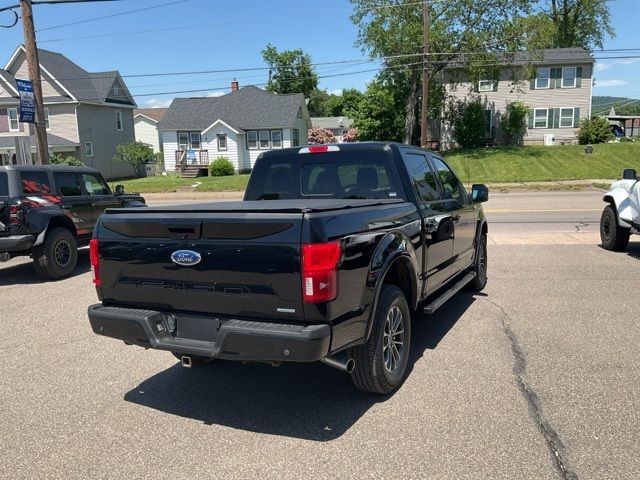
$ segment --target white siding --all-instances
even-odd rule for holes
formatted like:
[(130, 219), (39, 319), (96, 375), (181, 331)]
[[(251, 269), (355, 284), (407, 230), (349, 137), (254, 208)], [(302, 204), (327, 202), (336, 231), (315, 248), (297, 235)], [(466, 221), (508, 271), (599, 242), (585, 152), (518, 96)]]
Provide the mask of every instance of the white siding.
[[(218, 124), (205, 133), (202, 137), (203, 149), (208, 149), (209, 160), (210, 162), (221, 156), (228, 158), (237, 170), (242, 167), (238, 149), (238, 135), (230, 129), (222, 124)], [(227, 136), (227, 150), (218, 150), (217, 139), (218, 134), (223, 134)]]
[(142, 142), (151, 146), (155, 152), (160, 152), (160, 146), (159, 135), (157, 129), (157, 123), (155, 123), (143, 116), (138, 116), (134, 118), (134, 125), (136, 141)]
[[(20, 52), (20, 53), (13, 63), (9, 71), (18, 79), (29, 79), (28, 67), (24, 53), (25, 52)], [(44, 72), (42, 72), (41, 81), (43, 96), (46, 97), (66, 95), (63, 90), (56, 86), (54, 86), (54, 81), (47, 76)]]
[(162, 131), (160, 132), (162, 140), (165, 169), (165, 171), (170, 172), (175, 172), (175, 152), (178, 148), (177, 131)]

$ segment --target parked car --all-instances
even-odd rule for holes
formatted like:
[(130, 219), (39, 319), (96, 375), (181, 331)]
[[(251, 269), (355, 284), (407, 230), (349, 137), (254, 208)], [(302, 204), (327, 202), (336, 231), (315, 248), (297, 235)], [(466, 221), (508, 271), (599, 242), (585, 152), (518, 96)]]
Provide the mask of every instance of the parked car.
[(123, 186), (118, 186), (114, 195), (98, 170), (86, 167), (50, 166), (0, 166), (0, 261), (7, 261), (16, 256), (31, 256), (36, 270), (40, 276), (51, 279), (67, 277), (75, 268), (78, 256), (77, 249), (88, 244), (99, 216), (107, 207), (131, 207), (144, 205), (144, 199), (138, 194), (124, 194)]
[(487, 224), (480, 204), (489, 198), (485, 185), (474, 185), (470, 195), (443, 159), (434, 152), (401, 144), (373, 142), (272, 150), (260, 155), (251, 174), (244, 201), (129, 210), (109, 209), (101, 216), (90, 246), (94, 280), (101, 303), (90, 306), (88, 313), (93, 332), (139, 346), (170, 351), (187, 367), (214, 358), (272, 363), (320, 361), (349, 373), (357, 388), (376, 393), (390, 393), (405, 379), (410, 356), (411, 314), (418, 309), (430, 314), (465, 286), (480, 292), (487, 282)]
[(619, 251), (626, 249), (632, 233), (640, 234), (640, 181), (634, 169), (628, 168), (623, 171), (622, 179), (613, 183), (610, 190), (602, 198), (607, 204), (602, 213), (600, 225), (600, 234), (603, 248), (610, 250)]
[(614, 124), (610, 125), (610, 127), (611, 132), (615, 138), (621, 138), (625, 136), (625, 132), (624, 131), (619, 125)]

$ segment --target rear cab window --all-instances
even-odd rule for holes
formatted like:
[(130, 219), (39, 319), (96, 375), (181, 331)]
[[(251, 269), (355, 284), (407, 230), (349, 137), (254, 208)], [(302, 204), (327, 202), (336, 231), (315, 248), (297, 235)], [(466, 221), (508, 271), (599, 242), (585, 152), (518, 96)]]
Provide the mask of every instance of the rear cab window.
[(7, 196), (9, 195), (8, 186), (8, 176), (6, 172), (0, 172), (0, 196)]
[(34, 194), (47, 195), (51, 194), (51, 186), (48, 173), (43, 171), (21, 171), (20, 176), (23, 194)]
[(400, 197), (396, 179), (389, 158), (385, 151), (361, 150), (347, 150), (343, 151), (307, 154), (292, 154), (262, 158), (256, 165), (247, 189), (246, 200), (298, 199), (303, 198), (354, 199), (395, 199)]

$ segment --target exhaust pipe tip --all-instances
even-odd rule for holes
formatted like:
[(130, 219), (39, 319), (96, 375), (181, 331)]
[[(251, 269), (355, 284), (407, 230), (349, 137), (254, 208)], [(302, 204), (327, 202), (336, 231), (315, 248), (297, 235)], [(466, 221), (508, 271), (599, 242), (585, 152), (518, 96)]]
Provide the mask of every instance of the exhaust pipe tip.
[(352, 373), (355, 368), (355, 359), (344, 357), (324, 357), (321, 361), (327, 365), (347, 373)]
[(345, 364), (346, 370), (347, 373), (351, 373), (354, 371), (355, 367), (355, 360), (351, 358), (349, 358)]
[(192, 357), (183, 355), (181, 358), (181, 363), (182, 367), (187, 368), (192, 368), (193, 363), (191, 358)]

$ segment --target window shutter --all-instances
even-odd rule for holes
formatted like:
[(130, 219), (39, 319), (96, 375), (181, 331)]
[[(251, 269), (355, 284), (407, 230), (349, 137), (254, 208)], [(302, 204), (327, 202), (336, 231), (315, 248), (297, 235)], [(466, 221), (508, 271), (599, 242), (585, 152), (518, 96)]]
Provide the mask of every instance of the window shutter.
[(530, 88), (531, 90), (535, 90), (535, 80), (537, 79), (533, 78), (530, 81)]
[(555, 109), (551, 108), (548, 109), (547, 128), (553, 128), (554, 124), (554, 117)]
[(559, 128), (560, 124), (560, 117), (561, 111), (560, 113), (560, 108), (555, 108), (554, 111), (553, 128)]
[(580, 108), (578, 107), (577, 106), (574, 110), (574, 126), (576, 129), (579, 125), (580, 115)]
[(7, 132), (9, 131), (8, 118), (8, 114), (7, 109), (0, 109), (0, 132)]
[(528, 119), (528, 128), (531, 129), (533, 128), (534, 124), (534, 110), (532, 109), (529, 110)]
[(498, 80), (494, 80), (493, 83), (493, 87), (492, 91), (495, 92), (499, 91), (498, 90), (498, 82), (499, 82)]
[(582, 78), (582, 67), (577, 67), (576, 70), (576, 88), (581, 88)]
[(556, 68), (556, 88), (561, 88), (562, 84), (562, 68)]

